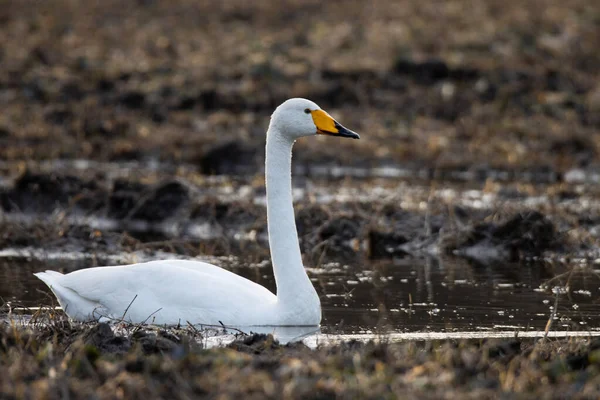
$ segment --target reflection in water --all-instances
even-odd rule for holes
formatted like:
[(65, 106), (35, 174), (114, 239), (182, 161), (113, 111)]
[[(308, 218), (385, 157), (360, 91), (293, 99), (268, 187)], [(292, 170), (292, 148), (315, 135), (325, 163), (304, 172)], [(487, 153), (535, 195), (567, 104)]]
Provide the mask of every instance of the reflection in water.
[[(357, 267), (332, 263), (316, 268), (308, 268), (309, 274), (321, 296), (323, 311), (322, 331), (326, 334), (373, 334), (395, 332), (442, 332), (507, 330), (543, 331), (553, 311), (557, 295), (559, 301), (552, 330), (594, 330), (600, 326), (600, 278), (592, 270), (578, 269), (576, 273), (562, 279), (552, 279), (557, 273), (551, 266), (543, 263), (487, 265), (476, 265), (460, 259), (402, 259), (368, 264)], [(45, 285), (31, 274), (48, 268), (67, 272), (92, 265), (104, 264), (103, 259), (59, 260), (50, 258), (44, 261), (24, 258), (0, 258), (0, 296), (4, 301), (29, 306), (56, 304)], [(274, 290), (274, 280), (268, 263), (237, 265), (234, 260), (228, 263), (218, 262), (222, 266)], [(293, 339), (313, 332), (300, 332), (295, 328), (277, 328), (279, 340)], [(548, 282), (552, 283), (547, 290), (541, 290), (540, 286)], [(568, 278), (569, 291), (564, 290)]]
[[(370, 341), (396, 342), (411, 341), (449, 340), (479, 339), (511, 339), (516, 337), (523, 338), (567, 338), (578, 337), (587, 338), (600, 336), (600, 332), (578, 331), (551, 331), (547, 333), (543, 331), (531, 331), (521, 332), (509, 331), (479, 332), (460, 331), (456, 332), (421, 332), (389, 333), (384, 335), (368, 334), (317, 334), (309, 336), (302, 340), (304, 344), (311, 348), (315, 348), (321, 345), (332, 345), (354, 340), (365, 342)], [(227, 343), (221, 343), (213, 342), (216, 345)]]
[(316, 335), (320, 334), (320, 327), (316, 326), (255, 326), (251, 327), (233, 327), (227, 331), (234, 334), (237, 332), (265, 334), (271, 334), (282, 344), (286, 344), (290, 342), (295, 342), (300, 341), (310, 336)]

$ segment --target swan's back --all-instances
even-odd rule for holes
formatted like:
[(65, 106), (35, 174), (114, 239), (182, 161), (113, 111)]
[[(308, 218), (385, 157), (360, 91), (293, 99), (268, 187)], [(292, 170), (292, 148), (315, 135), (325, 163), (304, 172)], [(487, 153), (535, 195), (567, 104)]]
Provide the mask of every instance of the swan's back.
[(242, 325), (257, 319), (257, 312), (263, 312), (276, 304), (276, 296), (264, 287), (221, 268), (207, 263), (183, 260), (169, 260), (165, 261), (154, 261), (124, 266), (102, 267), (79, 270), (65, 275), (52, 271), (35, 274), (52, 289), (62, 306), (72, 318), (79, 320), (96, 320), (102, 317), (110, 319), (123, 319), (134, 322), (145, 322), (170, 325), (189, 322), (215, 325), (220, 323)]

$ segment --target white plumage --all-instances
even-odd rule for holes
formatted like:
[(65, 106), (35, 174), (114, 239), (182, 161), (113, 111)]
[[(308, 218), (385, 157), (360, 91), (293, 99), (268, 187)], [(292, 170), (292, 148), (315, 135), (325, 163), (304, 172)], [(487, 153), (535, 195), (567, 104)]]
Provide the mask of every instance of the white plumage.
[(53, 270), (34, 274), (49, 286), (65, 311), (71, 318), (82, 321), (120, 319), (137, 323), (148, 323), (172, 325), (189, 323), (196, 324), (242, 326), (318, 326), (322, 317), (319, 298), (303, 267), (294, 218), (291, 189), (291, 152), (294, 141), (303, 136), (310, 136), (318, 133), (344, 137), (358, 138), (357, 134), (340, 125), (314, 103), (305, 99), (290, 99), (277, 108), (272, 116), (267, 134), (266, 161), (267, 209), (270, 247), (277, 289), (277, 296), (264, 287), (219, 267), (203, 262), (176, 260), (154, 261), (123, 266), (88, 268), (64, 275)]

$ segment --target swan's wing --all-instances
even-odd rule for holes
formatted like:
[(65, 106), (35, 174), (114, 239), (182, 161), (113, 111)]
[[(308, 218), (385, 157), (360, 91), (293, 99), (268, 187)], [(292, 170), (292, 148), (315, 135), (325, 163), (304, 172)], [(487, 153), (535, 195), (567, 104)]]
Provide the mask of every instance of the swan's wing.
[(134, 265), (142, 265), (150, 267), (152, 266), (167, 267), (174, 267), (183, 268), (202, 273), (207, 273), (213, 276), (221, 276), (227, 280), (232, 275), (244, 279), (222, 268), (206, 262), (187, 260), (172, 260), (158, 260), (137, 264)]
[(155, 261), (127, 266), (92, 268), (73, 272), (64, 276), (60, 281), (61, 285), (77, 293), (84, 298), (98, 303), (114, 318), (121, 318), (124, 314), (126, 319), (136, 322), (146, 321), (161, 324), (171, 324), (184, 323), (188, 320), (195, 323), (215, 324), (250, 319), (255, 311), (257, 304), (272, 303), (276, 301), (276, 296), (264, 287), (223, 269), (206, 263), (199, 265), (169, 261)]

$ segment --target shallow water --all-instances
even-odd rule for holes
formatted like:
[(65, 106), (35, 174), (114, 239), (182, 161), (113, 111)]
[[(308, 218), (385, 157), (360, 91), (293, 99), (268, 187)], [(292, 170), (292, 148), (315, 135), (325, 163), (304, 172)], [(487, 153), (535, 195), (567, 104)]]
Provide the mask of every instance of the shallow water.
[[(434, 332), (438, 333), (469, 332), (481, 335), (501, 331), (544, 331), (549, 318), (553, 318), (552, 331), (583, 331), (592, 332), (600, 330), (600, 278), (593, 267), (577, 267), (572, 274), (552, 279), (556, 274), (556, 267), (548, 263), (506, 264), (481, 266), (459, 259), (421, 259), (408, 258), (356, 266), (333, 263), (307, 269), (321, 297), (323, 312), (321, 333), (339, 335), (377, 335)], [(14, 307), (21, 306), (30, 307), (55, 304), (47, 287), (31, 274), (46, 269), (56, 269), (67, 272), (89, 266), (119, 264), (154, 258), (169, 258), (174, 255), (162, 253), (145, 256), (141, 253), (105, 256), (79, 253), (15, 252), (4, 250), (0, 256), (0, 297)], [(274, 290), (274, 282), (269, 261), (245, 266), (233, 257), (209, 260)]]

